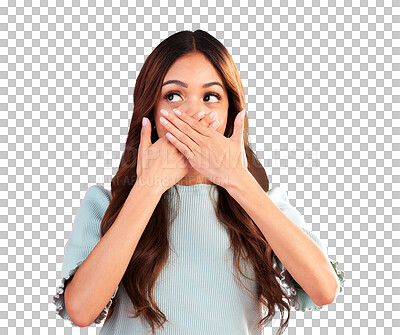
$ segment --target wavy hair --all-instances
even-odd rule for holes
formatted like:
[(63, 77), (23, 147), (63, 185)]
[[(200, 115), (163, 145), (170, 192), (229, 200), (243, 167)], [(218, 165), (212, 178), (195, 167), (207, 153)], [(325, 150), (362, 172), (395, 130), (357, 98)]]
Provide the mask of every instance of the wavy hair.
[[(154, 124), (154, 115), (155, 97), (159, 96), (164, 77), (173, 63), (185, 54), (199, 52), (206, 56), (223, 81), (228, 93), (229, 105), (227, 123), (224, 136), (229, 137), (233, 134), (235, 116), (245, 107), (245, 94), (239, 73), (229, 52), (218, 40), (205, 31), (198, 30), (194, 31), (180, 31), (170, 36), (160, 43), (147, 58), (138, 76), (134, 90), (134, 107), (125, 147), (118, 170), (111, 182), (112, 199), (102, 220), (100, 229), (102, 237), (109, 230), (117, 217), (137, 179), (136, 171), (142, 118), (146, 117)], [(254, 292), (260, 306), (267, 306), (268, 314), (258, 322), (255, 328), (261, 327), (272, 320), (275, 315), (275, 306), (278, 306), (282, 316), (278, 333), (282, 334), (288, 325), (290, 314), (290, 305), (282, 299), (292, 299), (281, 287), (276, 277), (283, 278), (273, 266), (273, 251), (260, 230), (248, 214), (223, 187), (213, 184), (217, 189), (216, 201), (213, 200), (216, 215), (219, 221), (226, 229), (229, 236), (236, 278), (238, 272), (249, 279), (242, 271), (239, 263), (244, 260), (253, 267), (258, 290)], [(168, 189), (161, 197), (137, 245), (121, 281), (134, 307), (131, 318), (140, 317), (150, 325), (153, 333), (167, 321), (165, 314), (158, 308), (152, 290), (160, 273), (168, 260), (169, 252), (169, 229), (174, 217), (171, 204), (171, 189)], [(244, 122), (244, 142), (249, 171), (266, 193), (269, 189), (269, 182), (264, 168), (249, 145), (248, 134), (248, 120), (246, 115)], [(106, 323), (113, 313), (117, 300), (116, 295), (105, 320)], [(156, 130), (152, 129), (151, 139), (153, 144), (159, 138)], [(283, 323), (283, 315), (285, 308), (288, 312), (288, 318)]]

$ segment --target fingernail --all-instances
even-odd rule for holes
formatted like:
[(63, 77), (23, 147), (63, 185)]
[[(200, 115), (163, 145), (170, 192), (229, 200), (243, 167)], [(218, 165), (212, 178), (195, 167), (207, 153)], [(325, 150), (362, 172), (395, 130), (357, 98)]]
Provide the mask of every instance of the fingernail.
[(212, 124), (212, 125), (214, 128), (218, 127), (219, 123), (218, 119), (217, 121), (216, 119)]
[(146, 126), (147, 124), (147, 119), (143, 117), (142, 122), (142, 126)]
[(198, 114), (199, 119), (200, 118), (204, 116), (204, 111), (200, 111)]
[(168, 116), (168, 112), (166, 110), (162, 109), (160, 111), (163, 116), (167, 117)]
[(180, 116), (181, 114), (181, 112), (179, 110), (175, 109), (173, 109), (173, 111), (176, 115)]
[(212, 119), (216, 116), (216, 112), (214, 110), (210, 115), (211, 120)]
[(164, 117), (160, 117), (160, 119), (161, 123), (165, 125), (169, 123), (168, 122)]
[(242, 110), (241, 114), (242, 112), (241, 116), (241, 119), (244, 120), (245, 114), (245, 110)]

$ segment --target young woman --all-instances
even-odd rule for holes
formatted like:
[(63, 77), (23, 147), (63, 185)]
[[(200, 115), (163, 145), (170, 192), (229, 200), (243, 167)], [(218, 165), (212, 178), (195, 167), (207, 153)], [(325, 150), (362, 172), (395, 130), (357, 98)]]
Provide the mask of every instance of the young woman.
[[(139, 334), (152, 332), (162, 334), (262, 334), (262, 329), (274, 318), (276, 306), (281, 313), (293, 306), (298, 310), (318, 309), (333, 302), (342, 290), (344, 273), (336, 270), (338, 263), (330, 260), (320, 240), (309, 228), (302, 215), (290, 204), (285, 191), (276, 186), (269, 191), (269, 182), (264, 169), (251, 149), (248, 140), (248, 119), (245, 110), (245, 95), (238, 71), (228, 51), (220, 42), (202, 30), (179, 32), (165, 39), (148, 57), (137, 79), (134, 95), (134, 108), (125, 148), (118, 171), (111, 182), (111, 191), (95, 184), (88, 189), (75, 219), (71, 235), (65, 247), (61, 284), (53, 300), (61, 317), (81, 327), (99, 323), (107, 316), (100, 334)], [(290, 312), (285, 322), (282, 314), (279, 335), (288, 327)]]

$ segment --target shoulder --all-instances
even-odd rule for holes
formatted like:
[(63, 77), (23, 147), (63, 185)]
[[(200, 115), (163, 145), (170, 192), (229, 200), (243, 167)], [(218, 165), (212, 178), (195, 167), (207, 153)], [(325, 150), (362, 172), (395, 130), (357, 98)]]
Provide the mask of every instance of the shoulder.
[(285, 215), (299, 226), (310, 231), (311, 229), (310, 225), (305, 221), (304, 217), (301, 212), (300, 212), (291, 204), (286, 191), (280, 187), (274, 187), (266, 193), (273, 202)]
[(100, 206), (108, 206), (111, 200), (111, 192), (102, 186), (97, 184), (89, 187), (85, 194), (83, 202), (85, 204), (90, 202), (91, 203), (95, 203), (99, 205)]
[(111, 202), (111, 192), (107, 189), (100, 185), (95, 184), (95, 185), (90, 186), (86, 192), (85, 197), (86, 198), (98, 199), (99, 200)]
[(111, 200), (111, 195), (110, 191), (99, 185), (93, 185), (88, 188), (85, 194), (80, 207), (78, 211), (78, 216), (79, 218), (83, 217), (86, 218), (89, 216), (93, 216), (103, 215), (108, 207)]
[(306, 221), (302, 213), (290, 203), (287, 193), (285, 190), (279, 187), (274, 187), (269, 191), (267, 192), (268, 196), (274, 203), (284, 214), (301, 228), (321, 249), (326, 250), (326, 245), (320, 240), (319, 236), (314, 233), (311, 228), (311, 224)]
[(291, 206), (291, 205), (288, 198), (287, 193), (285, 190), (280, 187), (272, 187), (267, 193), (267, 194), (272, 201), (279, 207)]
[(89, 187), (85, 194), (74, 220), (73, 227), (68, 244), (79, 245), (93, 245), (101, 238), (99, 228), (103, 217), (108, 207), (111, 200), (111, 196), (109, 191), (103, 187), (98, 185), (94, 185)]

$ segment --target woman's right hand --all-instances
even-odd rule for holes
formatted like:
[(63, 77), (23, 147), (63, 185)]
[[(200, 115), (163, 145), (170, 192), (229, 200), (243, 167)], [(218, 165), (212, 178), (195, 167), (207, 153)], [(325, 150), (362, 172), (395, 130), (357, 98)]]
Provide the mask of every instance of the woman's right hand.
[[(154, 187), (154, 189), (163, 193), (178, 182), (189, 172), (191, 165), (187, 159), (164, 135), (153, 144), (151, 141), (152, 126), (148, 118), (142, 118), (147, 121), (147, 125), (142, 125), (141, 136), (138, 152), (137, 169), (137, 182), (143, 185)], [(214, 130), (218, 128), (219, 124), (215, 128), (212, 124), (216, 117), (210, 119), (210, 113), (199, 119), (197, 114), (193, 117), (203, 124)]]

